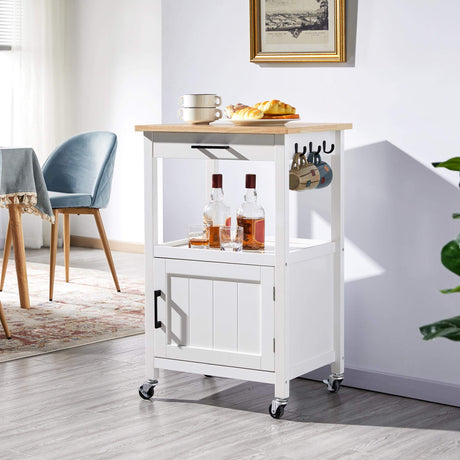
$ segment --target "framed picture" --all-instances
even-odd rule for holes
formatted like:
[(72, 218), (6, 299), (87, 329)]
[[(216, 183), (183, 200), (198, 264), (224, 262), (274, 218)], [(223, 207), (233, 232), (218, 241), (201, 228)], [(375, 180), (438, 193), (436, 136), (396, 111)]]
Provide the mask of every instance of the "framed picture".
[(273, 62), (345, 62), (345, 0), (250, 0), (250, 24), (251, 44), (250, 57), (251, 61), (256, 63)]

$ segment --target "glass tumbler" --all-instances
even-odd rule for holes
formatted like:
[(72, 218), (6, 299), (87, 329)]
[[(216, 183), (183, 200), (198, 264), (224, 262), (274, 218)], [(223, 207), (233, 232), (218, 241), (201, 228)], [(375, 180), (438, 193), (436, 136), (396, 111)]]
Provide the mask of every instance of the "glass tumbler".
[(199, 224), (195, 225), (190, 225), (188, 232), (188, 244), (189, 248), (198, 248), (205, 249), (209, 247), (209, 227), (204, 224)]
[(238, 227), (226, 226), (222, 226), (219, 228), (220, 246), (222, 251), (238, 252), (242, 250), (243, 242), (243, 227), (237, 226)]

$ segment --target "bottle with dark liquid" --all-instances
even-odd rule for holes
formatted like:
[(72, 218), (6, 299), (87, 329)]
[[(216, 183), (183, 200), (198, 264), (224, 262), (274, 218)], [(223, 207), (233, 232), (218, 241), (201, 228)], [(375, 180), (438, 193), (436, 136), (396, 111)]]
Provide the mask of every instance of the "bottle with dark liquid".
[(222, 174), (212, 174), (212, 182), (211, 201), (205, 206), (203, 214), (204, 216), (204, 221), (209, 227), (209, 248), (220, 248), (219, 227), (227, 225), (231, 225), (230, 209), (223, 200), (223, 195), (224, 197), (222, 186), (223, 179), (222, 178)]
[(244, 197), (244, 201), (239, 208), (237, 212), (237, 225), (243, 227), (243, 250), (260, 250), (264, 249), (265, 243), (265, 213), (263, 207), (257, 203), (256, 180), (256, 175), (252, 174), (246, 174), (246, 192)]

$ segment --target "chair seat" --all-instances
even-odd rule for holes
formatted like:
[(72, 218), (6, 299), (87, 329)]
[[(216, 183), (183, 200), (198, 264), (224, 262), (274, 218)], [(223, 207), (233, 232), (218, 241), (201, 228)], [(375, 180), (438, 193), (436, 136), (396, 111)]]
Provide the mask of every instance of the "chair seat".
[(61, 208), (78, 207), (90, 207), (92, 199), (91, 195), (82, 193), (66, 193), (53, 191), (49, 191), (49, 196), (52, 208), (55, 209)]

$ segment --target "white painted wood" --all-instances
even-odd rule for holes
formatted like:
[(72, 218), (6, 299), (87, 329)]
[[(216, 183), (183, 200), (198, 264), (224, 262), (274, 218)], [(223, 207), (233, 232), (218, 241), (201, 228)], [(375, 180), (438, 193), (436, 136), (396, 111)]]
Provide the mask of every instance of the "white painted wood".
[(245, 353), (261, 354), (261, 305), (260, 284), (245, 283), (241, 282), (238, 285), (238, 316), (237, 320), (238, 328), (238, 352)]
[(163, 227), (164, 229), (163, 221), (164, 217), (163, 210), (163, 160), (160, 158), (155, 158), (155, 136), (154, 134), (153, 143), (153, 152), (152, 175), (153, 183), (150, 185), (152, 190), (153, 195), (151, 205), (152, 205), (153, 219), (152, 226), (149, 228), (152, 233), (153, 242), (154, 246), (163, 243)]
[(167, 330), (168, 344), (173, 343), (176, 345), (186, 346), (190, 343), (189, 306), (190, 293), (189, 292), (189, 279), (171, 274), (167, 268), (167, 264), (165, 262), (165, 277), (168, 283), (167, 292), (167, 308), (168, 328)]
[[(153, 328), (155, 356), (162, 357), (166, 357), (166, 347), (168, 320), (166, 305), (167, 295), (165, 274), (165, 260), (156, 258), (153, 263), (155, 276), (154, 281), (153, 291), (161, 290), (161, 297), (157, 298), (158, 312), (158, 320), (162, 322), (161, 328)], [(152, 315), (152, 324), (154, 324), (154, 319)]]
[[(233, 134), (195, 133), (155, 133), (155, 157), (180, 159), (223, 160), (274, 161), (274, 136), (269, 134), (264, 135), (244, 134), (237, 135)], [(211, 148), (214, 147), (229, 147), (228, 149), (220, 148)], [(199, 148), (192, 148), (192, 146), (203, 146)]]
[(287, 287), (288, 268), (287, 263), (288, 257), (289, 223), (289, 153), (284, 147), (285, 142), (283, 138), (276, 136), (275, 182), (275, 188), (277, 192), (275, 196), (275, 287), (276, 291), (274, 324), (276, 345), (275, 360), (275, 397), (285, 399), (289, 397), (288, 365), (289, 361), (289, 344), (287, 335), (289, 295)]
[(146, 332), (145, 337), (145, 359), (146, 379), (153, 379), (158, 377), (158, 371), (154, 367), (154, 356), (153, 307), (153, 287), (154, 283), (153, 260), (153, 252), (154, 244), (152, 232), (154, 225), (154, 218), (153, 213), (154, 207), (153, 184), (153, 145), (152, 141), (153, 135), (150, 133), (145, 133), (144, 138), (144, 201), (145, 255), (145, 328)]
[[(273, 370), (273, 299), (269, 297), (273, 290), (273, 268), (252, 266), (171, 260), (155, 258), (155, 271), (161, 270), (160, 259), (163, 265), (164, 276), (154, 278), (160, 287), (163, 282), (166, 296), (166, 313), (161, 313), (166, 319), (167, 342), (166, 353), (160, 355), (172, 359), (189, 360), (238, 367), (260, 369), (263, 361), (265, 370)], [(269, 327), (266, 331), (262, 332), (262, 327)], [(262, 279), (261, 270), (265, 273)]]
[(173, 370), (183, 372), (197, 373), (203, 375), (210, 375), (218, 377), (230, 378), (272, 384), (274, 383), (274, 372), (263, 371), (233, 367), (214, 365), (206, 363), (201, 363), (185, 361), (181, 361), (170, 359), (164, 359), (160, 358), (156, 360), (159, 367), (163, 369)]
[(264, 370), (274, 370), (274, 339), (275, 335), (274, 326), (274, 307), (275, 303), (273, 299), (273, 290), (275, 285), (274, 276), (274, 270), (270, 267), (261, 267), (261, 283), (260, 287), (261, 295), (261, 304), (262, 312), (260, 329), (261, 333), (261, 347), (262, 351), (261, 362), (261, 368)]
[(334, 277), (334, 286), (333, 290), (334, 298), (334, 348), (336, 352), (336, 361), (331, 367), (332, 373), (342, 374), (344, 371), (344, 187), (343, 146), (343, 131), (335, 131), (335, 151), (331, 159), (331, 166), (334, 172), (334, 179), (331, 184), (331, 240), (335, 242), (336, 246), (333, 269)]
[[(272, 242), (269, 237), (266, 242), (266, 246), (264, 252), (250, 251), (244, 251), (239, 253), (225, 252), (219, 250), (207, 249), (192, 249), (188, 248), (188, 241), (184, 239), (175, 241), (167, 242), (160, 246), (155, 246), (155, 253), (156, 257), (175, 259), (182, 260), (215, 262), (275, 267), (275, 252), (274, 237)], [(291, 239), (289, 245), (288, 263), (292, 263), (334, 253), (335, 243), (325, 241), (309, 239)]]
[[(146, 202), (146, 241), (151, 237), (151, 256), (162, 258), (163, 277), (157, 276), (155, 286), (163, 284), (166, 296), (165, 312), (161, 311), (166, 323), (166, 359), (160, 357), (162, 343), (157, 346), (155, 365), (164, 368), (270, 382), (275, 384), (275, 398), (289, 398), (289, 379), (332, 362), (332, 372), (343, 373), (343, 160), (343, 135), (341, 131), (309, 133), (295, 131), (285, 134), (244, 134), (224, 132), (154, 132), (154, 158), (198, 158), (206, 160), (207, 176), (205, 186), (209, 195), (211, 173), (217, 172), (219, 159), (275, 161), (275, 237), (272, 243), (267, 239), (265, 251), (234, 253), (206, 250), (188, 249), (186, 240), (162, 243), (162, 182), (161, 162), (152, 161), (152, 152), (146, 148), (146, 193), (151, 195)], [(328, 158), (335, 173), (331, 188), (331, 241), (290, 238), (289, 168), (296, 141), (301, 145), (322, 144), (323, 138), (328, 144), (335, 143), (335, 153)], [(153, 346), (147, 342), (146, 349), (153, 359)], [(151, 217), (147, 207), (153, 210)], [(146, 271), (146, 276), (154, 277)]]
[(166, 262), (166, 271), (177, 275), (198, 276), (205, 278), (238, 280), (260, 282), (260, 267), (256, 266), (228, 264), (210, 263), (198, 261), (190, 261), (186, 260), (182, 261), (178, 260), (168, 259)]
[(214, 349), (226, 351), (238, 351), (238, 285), (234, 282), (215, 280), (213, 292), (214, 316)]
[(225, 366), (238, 367), (252, 369), (261, 369), (261, 358), (260, 354), (255, 354), (236, 352), (231, 352), (216, 350), (208, 348), (203, 348), (187, 346), (183, 346), (167, 345), (167, 358), (172, 359), (177, 359), (183, 361), (189, 361), (207, 363)]
[[(289, 340), (293, 345), (290, 351), (289, 376), (293, 375), (300, 364), (311, 357), (322, 355), (334, 349), (334, 321), (333, 270), (333, 255), (325, 256), (291, 265), (290, 275), (287, 287), (290, 294), (288, 332)], [(331, 364), (332, 361), (323, 364)]]
[(213, 281), (209, 279), (191, 278), (189, 281), (189, 323), (190, 347), (197, 347), (213, 349), (213, 326), (214, 322), (213, 315)]
[[(320, 355), (310, 357), (301, 361), (299, 361), (295, 364), (290, 366), (289, 373), (289, 379), (291, 380), (295, 378), (303, 375), (309, 372), (330, 364), (335, 361), (336, 355), (334, 350), (331, 350)], [(305, 356), (311, 356), (310, 354)]]

